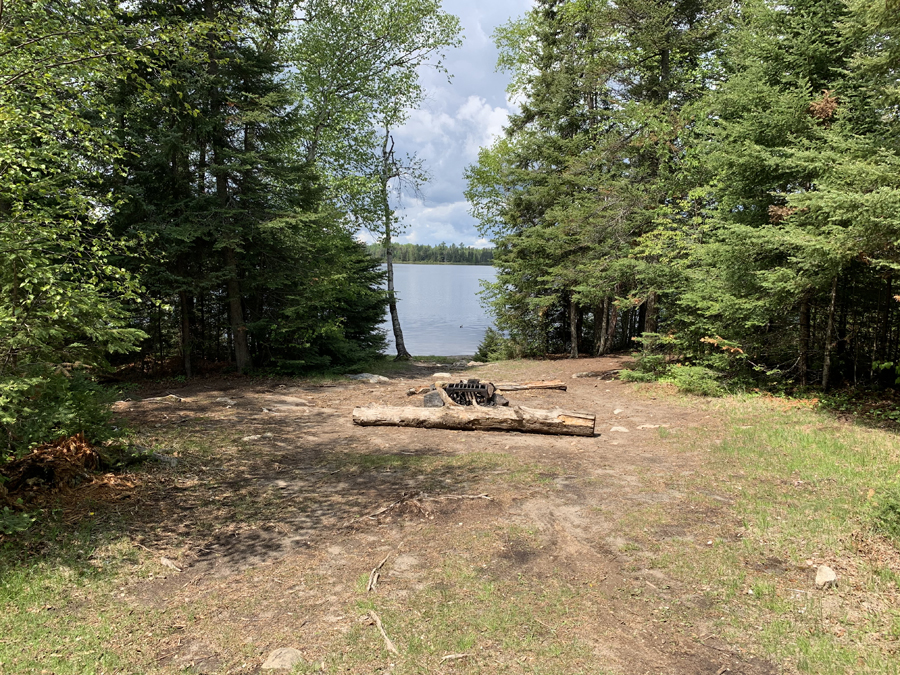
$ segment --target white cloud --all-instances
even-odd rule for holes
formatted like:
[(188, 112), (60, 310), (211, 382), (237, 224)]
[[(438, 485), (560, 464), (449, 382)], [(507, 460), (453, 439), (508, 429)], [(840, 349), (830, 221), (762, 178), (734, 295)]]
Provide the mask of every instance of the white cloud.
[(509, 117), (509, 109), (501, 107), (491, 107), (482, 97), (472, 95), (458, 110), (457, 119), (463, 122), (468, 122), (468, 130), (465, 147), (467, 156), (474, 161), (477, 157), (479, 149), (490, 144), (493, 140), (501, 135)]
[(395, 133), (397, 154), (415, 154), (422, 158), (432, 178), (424, 188), (424, 202), (405, 198), (398, 209), (410, 226), (402, 241), (436, 244), (441, 242), (486, 245), (475, 230), (475, 221), (467, 214), (468, 206), (463, 197), (465, 186), (463, 174), (466, 167), (476, 161), (479, 148), (489, 144), (500, 135), (514, 106), (507, 100), (506, 89), (508, 75), (495, 72), (497, 53), (490, 36), (498, 25), (523, 15), (532, 5), (531, 0), (444, 0), (444, 9), (459, 16), (465, 30), (465, 42), (461, 48), (448, 54), (445, 65), (454, 78), (448, 83), (445, 75), (430, 69), (424, 69), (420, 76), (429, 96), (421, 110), (412, 111), (406, 124)]

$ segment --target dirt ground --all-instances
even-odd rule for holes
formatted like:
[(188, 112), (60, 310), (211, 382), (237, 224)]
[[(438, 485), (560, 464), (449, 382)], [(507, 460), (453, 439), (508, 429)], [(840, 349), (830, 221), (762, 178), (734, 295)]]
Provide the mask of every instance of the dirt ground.
[[(315, 383), (202, 380), (177, 389), (143, 391), (116, 405), (117, 413), (139, 430), (142, 441), (172, 455), (172, 439), (180, 439), (173, 467), (161, 460), (134, 490), (110, 507), (134, 542), (162, 562), (157, 573), (120, 588), (117, 596), (140, 612), (169, 612), (172, 626), (162, 634), (122, 636), (112, 648), (129, 650), (140, 644), (161, 672), (256, 672), (271, 649), (297, 647), (308, 664), (323, 664), (357, 634), (374, 644), (371, 661), (346, 665), (350, 672), (391, 672), (396, 660), (383, 650), (377, 629), (364, 622), (359, 599), (374, 598), (401, 617), (417, 594), (432, 590), (451, 565), (498, 586), (523, 582), (536, 593), (557, 588), (570, 606), (527, 618), (541, 630), (544, 643), (580, 642), (588, 651), (563, 669), (516, 661), (516, 648), (477, 639), (459, 659), (420, 659), (420, 672), (525, 672), (765, 674), (780, 669), (716, 637), (716, 610), (704, 599), (702, 578), (691, 585), (649, 565), (629, 544), (631, 531), (700, 548), (716, 537), (733, 537), (735, 524), (714, 509), (697, 509), (680, 479), (702, 469), (702, 444), (689, 451), (669, 441), (680, 433), (692, 433), (716, 443), (717, 418), (700, 398), (693, 407), (667, 401), (615, 379), (571, 377), (581, 371), (613, 371), (623, 364), (619, 358), (495, 363), (451, 372), (492, 381), (565, 380), (569, 391), (510, 392), (511, 404), (589, 412), (597, 416), (596, 435), (592, 438), (354, 426), (351, 409), (367, 404), (422, 405), (421, 396), (407, 397), (408, 388), (429, 383), (433, 372), (447, 367), (421, 363), (381, 384), (353, 381)], [(637, 522), (650, 506), (664, 510), (666, 526)], [(410, 637), (386, 621), (385, 627), (402, 652)], [(376, 588), (366, 594), (369, 572), (387, 556)], [(664, 611), (677, 605), (690, 622), (667, 619)]]

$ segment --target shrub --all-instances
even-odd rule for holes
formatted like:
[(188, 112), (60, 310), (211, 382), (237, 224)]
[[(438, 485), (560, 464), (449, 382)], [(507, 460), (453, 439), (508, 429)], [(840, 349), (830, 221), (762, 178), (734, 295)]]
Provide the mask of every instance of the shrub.
[(701, 366), (693, 366), (675, 365), (668, 369), (665, 380), (675, 384), (679, 390), (685, 393), (714, 397), (723, 395), (724, 391), (719, 381), (720, 374), (708, 368)]
[(115, 437), (116, 432), (111, 425), (111, 405), (114, 393), (97, 384), (84, 372), (68, 372), (59, 370), (23, 377), (8, 376), (0, 380), (0, 428), (7, 453), (20, 457), (36, 445), (59, 437), (83, 433), (86, 439), (94, 445)]
[(489, 327), (474, 357), (475, 361), (496, 361), (517, 358), (517, 351), (515, 347), (500, 331)]
[(872, 498), (870, 510), (872, 524), (876, 530), (889, 537), (898, 545), (900, 545), (900, 483), (895, 483), (880, 494)]

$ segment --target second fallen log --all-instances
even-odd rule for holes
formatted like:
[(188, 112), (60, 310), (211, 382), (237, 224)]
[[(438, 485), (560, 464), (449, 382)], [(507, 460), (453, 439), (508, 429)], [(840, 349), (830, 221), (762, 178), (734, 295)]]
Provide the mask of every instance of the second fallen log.
[(400, 407), (375, 406), (353, 409), (353, 422), (361, 426), (391, 426), (464, 430), (499, 431), (516, 431), (557, 435), (594, 436), (595, 416), (586, 413), (558, 410), (547, 410), (519, 407), (447, 406), (440, 408)]
[(541, 381), (521, 383), (497, 383), (494, 385), (497, 390), (506, 392), (527, 390), (552, 389), (566, 391), (568, 386), (563, 382), (558, 380), (552, 381)]

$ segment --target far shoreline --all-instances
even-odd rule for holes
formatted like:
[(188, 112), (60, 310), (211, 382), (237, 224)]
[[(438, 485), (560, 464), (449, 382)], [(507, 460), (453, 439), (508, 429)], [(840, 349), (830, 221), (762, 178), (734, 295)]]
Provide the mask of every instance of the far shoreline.
[[(411, 262), (407, 261), (401, 262), (397, 261), (393, 261), (393, 265), (434, 265), (443, 266), (447, 265), (452, 266), (474, 266), (493, 267), (493, 263), (479, 263), (457, 262), (442, 262), (420, 261)], [(382, 264), (386, 264), (385, 260), (376, 259)]]

